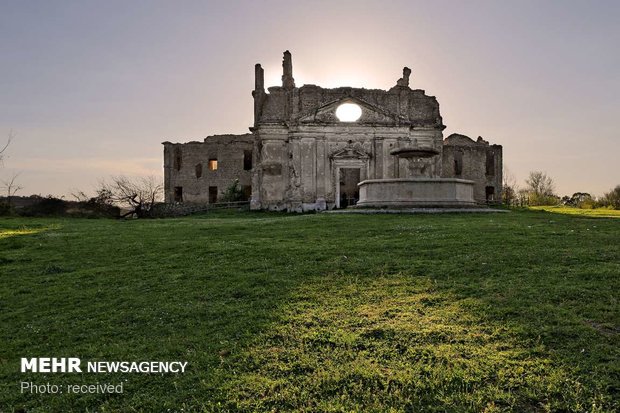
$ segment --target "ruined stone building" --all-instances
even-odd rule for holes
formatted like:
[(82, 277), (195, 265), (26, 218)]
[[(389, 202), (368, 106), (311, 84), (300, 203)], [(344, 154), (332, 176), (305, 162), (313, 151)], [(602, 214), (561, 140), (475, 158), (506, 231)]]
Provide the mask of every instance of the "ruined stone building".
[[(360, 182), (381, 179), (399, 179), (410, 175), (413, 168), (417, 178), (452, 178), (456, 182), (468, 182), (473, 188), (473, 198), (478, 204), (501, 199), (502, 183), (502, 147), (479, 138), (475, 141), (463, 135), (453, 134), (443, 139), (444, 126), (436, 97), (426, 95), (425, 90), (409, 88), (410, 69), (404, 68), (403, 75), (391, 89), (385, 90), (344, 87), (329, 89), (314, 85), (296, 87), (292, 71), (291, 54), (286, 50), (283, 61), (282, 85), (265, 88), (263, 70), (259, 63), (255, 66), (254, 123), (247, 135), (212, 135), (199, 142), (176, 143), (164, 142), (165, 202), (208, 203), (218, 202), (225, 190), (237, 179), (252, 209), (299, 211), (331, 209), (354, 205), (358, 201)], [(395, 155), (405, 147), (423, 148), (434, 156), (417, 159), (415, 165)]]

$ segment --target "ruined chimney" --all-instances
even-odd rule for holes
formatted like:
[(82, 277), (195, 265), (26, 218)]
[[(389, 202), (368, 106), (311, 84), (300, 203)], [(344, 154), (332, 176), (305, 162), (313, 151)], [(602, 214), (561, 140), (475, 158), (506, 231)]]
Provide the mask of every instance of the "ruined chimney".
[(291, 89), (295, 87), (294, 79), (292, 73), (292, 65), (291, 54), (287, 49), (283, 55), (283, 60), (282, 67), (283, 65), (282, 86), (286, 89)]

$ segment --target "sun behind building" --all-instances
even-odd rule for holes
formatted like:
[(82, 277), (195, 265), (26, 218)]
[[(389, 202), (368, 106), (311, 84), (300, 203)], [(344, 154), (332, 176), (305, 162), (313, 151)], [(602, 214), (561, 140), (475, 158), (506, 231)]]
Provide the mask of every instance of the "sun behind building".
[(164, 142), (164, 181), (166, 202), (217, 203), (226, 189), (237, 179), (252, 209), (296, 211), (323, 210), (357, 205), (388, 206), (451, 206), (464, 207), (501, 200), (502, 182), (502, 146), (491, 145), (480, 137), (475, 141), (464, 135), (452, 134), (444, 140), (442, 132), (445, 128), (436, 98), (425, 94), (424, 90), (409, 88), (411, 70), (406, 68), (395, 86), (388, 90), (343, 87), (328, 89), (313, 85), (294, 86), (291, 55), (287, 50), (283, 59), (282, 85), (264, 88), (264, 73), (260, 64), (255, 65), (254, 124), (247, 135), (212, 135), (200, 142), (176, 143)]

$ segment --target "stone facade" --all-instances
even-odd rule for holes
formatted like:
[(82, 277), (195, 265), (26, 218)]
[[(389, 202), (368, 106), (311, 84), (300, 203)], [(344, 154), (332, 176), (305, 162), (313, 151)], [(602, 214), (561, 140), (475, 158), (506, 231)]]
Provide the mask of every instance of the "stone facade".
[(475, 141), (465, 135), (453, 134), (444, 139), (442, 162), (442, 177), (459, 178), (474, 181), (474, 198), (481, 203), (487, 202), (492, 203), (501, 201), (502, 181), (502, 145), (491, 145), (480, 137)]
[[(328, 89), (313, 85), (295, 86), (290, 52), (284, 54), (282, 85), (270, 87), (265, 91), (263, 69), (258, 63), (255, 68), (254, 124), (247, 135), (220, 135), (208, 137), (204, 141), (179, 144), (164, 142), (165, 197), (167, 202), (213, 202), (213, 186), (220, 193), (236, 179), (251, 195), (251, 209), (298, 211), (322, 210), (353, 205), (359, 198), (358, 183), (365, 180), (409, 177), (412, 163), (392, 154), (400, 148), (422, 147), (438, 155), (416, 162), (416, 175), (422, 178), (442, 177), (475, 180), (475, 198), (480, 202), (487, 200), (485, 188), (492, 187), (494, 199), (501, 199), (501, 146), (467, 140), (449, 138), (444, 142), (442, 132), (445, 128), (435, 97), (426, 95), (425, 90), (409, 88), (410, 69), (404, 68), (403, 75), (390, 90), (344, 87)], [(356, 120), (345, 120), (339, 112), (346, 105), (358, 111)], [(487, 173), (488, 153), (494, 153), (493, 175)], [(464, 163), (459, 175), (454, 168), (455, 156)], [(217, 170), (209, 170), (209, 161), (217, 158)], [(247, 169), (251, 157), (251, 171)]]
[(194, 141), (186, 143), (176, 143), (164, 142), (164, 184), (165, 202), (212, 203), (217, 202), (228, 187), (237, 179), (248, 200), (251, 194), (251, 176), (253, 164), (254, 135), (250, 134), (243, 135), (216, 135), (205, 138), (203, 142)]

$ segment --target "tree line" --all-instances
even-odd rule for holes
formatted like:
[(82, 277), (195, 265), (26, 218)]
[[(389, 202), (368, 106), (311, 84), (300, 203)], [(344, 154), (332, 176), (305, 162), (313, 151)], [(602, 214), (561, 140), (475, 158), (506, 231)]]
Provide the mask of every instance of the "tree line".
[(546, 172), (540, 171), (531, 171), (525, 181), (525, 187), (519, 187), (513, 175), (505, 167), (503, 175), (503, 187), (502, 200), (504, 204), (511, 206), (530, 206), (553, 205), (562, 205), (585, 209), (602, 208), (607, 208), (620, 209), (620, 184), (600, 197), (596, 197), (587, 192), (575, 192), (571, 196), (565, 195), (561, 197), (556, 194), (554, 181)]

